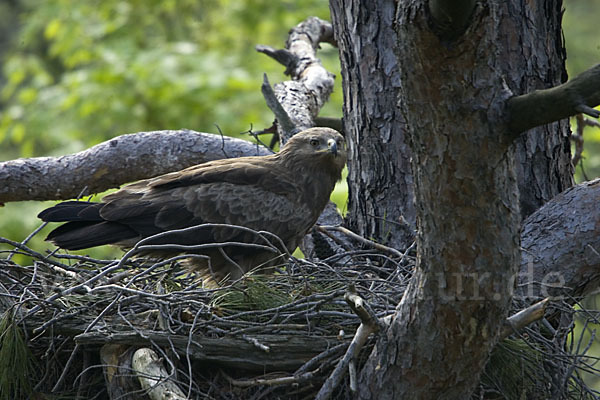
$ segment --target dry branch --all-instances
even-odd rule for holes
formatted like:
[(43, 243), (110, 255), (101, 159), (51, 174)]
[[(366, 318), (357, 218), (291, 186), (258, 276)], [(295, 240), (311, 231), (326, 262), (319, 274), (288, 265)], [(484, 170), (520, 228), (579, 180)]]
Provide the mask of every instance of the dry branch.
[(83, 333), (74, 337), (77, 344), (89, 346), (97, 346), (110, 343), (134, 346), (154, 344), (166, 348), (173, 347), (182, 351), (187, 349), (187, 353), (192, 360), (214, 363), (218, 365), (258, 372), (271, 371), (295, 371), (314, 356), (337, 344), (339, 339), (332, 337), (308, 337), (282, 334), (253, 334), (252, 338), (270, 348), (269, 352), (264, 351), (240, 336), (227, 337), (205, 337), (201, 335), (195, 336), (191, 342), (188, 336), (180, 335), (167, 335), (161, 331), (153, 331), (139, 330), (135, 332), (97, 332)]
[(352, 392), (356, 392), (356, 364), (358, 355), (366, 343), (369, 337), (373, 333), (378, 332), (383, 324), (374, 314), (366, 302), (357, 294), (353, 285), (351, 285), (346, 293), (344, 297), (346, 301), (351, 308), (360, 319), (361, 323), (354, 336), (344, 356), (340, 360), (331, 374), (322, 386), (315, 398), (317, 400), (326, 400), (330, 398), (338, 387), (348, 370), (351, 378), (351, 383), (350, 388)]
[(583, 114), (578, 114), (576, 117), (576, 132), (571, 135), (571, 140), (574, 144), (575, 149), (575, 153), (572, 157), (572, 163), (574, 167), (577, 167), (582, 157), (584, 146), (584, 130), (586, 126), (597, 127), (599, 129), (600, 125), (597, 121), (585, 118)]
[(184, 130), (144, 132), (119, 136), (78, 153), (59, 157), (41, 157), (8, 161), (0, 163), (0, 203), (29, 200), (64, 200), (101, 192), (137, 180), (151, 177), (185, 168), (192, 165), (222, 158), (271, 154), (270, 150), (251, 142), (219, 135)]
[[(316, 55), (319, 43), (326, 42), (333, 43), (333, 31), (330, 23), (315, 17), (311, 17), (291, 29), (285, 49), (276, 50), (268, 46), (258, 45), (256, 49), (286, 66), (286, 74), (291, 76), (293, 80), (275, 84), (274, 90), (278, 103), (290, 118), (293, 126), (299, 131), (315, 126), (315, 120), (321, 108), (328, 98), (333, 89), (334, 81), (334, 76), (324, 68)], [(285, 143), (294, 132), (287, 122), (285, 129), (280, 125), (278, 129), (282, 143)], [(271, 108), (277, 116), (281, 111), (276, 111)], [(274, 104), (271, 99), (269, 104)]]
[(172, 381), (170, 376), (165, 369), (159, 356), (153, 350), (146, 348), (140, 348), (134, 354), (132, 360), (133, 371), (137, 374), (140, 384), (151, 400), (182, 400), (187, 398), (180, 388)]
[(522, 310), (506, 319), (505, 324), (501, 331), (500, 336), (503, 339), (529, 325), (534, 322), (539, 320), (544, 317), (544, 314), (549, 303), (550, 299), (548, 298), (534, 304), (526, 309)]

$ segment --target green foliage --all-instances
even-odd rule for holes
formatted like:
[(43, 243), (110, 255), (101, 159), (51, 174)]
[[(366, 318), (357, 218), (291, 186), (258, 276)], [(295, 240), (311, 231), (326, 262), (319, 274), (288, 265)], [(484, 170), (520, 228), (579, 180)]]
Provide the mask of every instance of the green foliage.
[(271, 277), (255, 275), (244, 279), (244, 285), (239, 285), (218, 294), (214, 299), (211, 307), (222, 312), (257, 310), (263, 310), (284, 305), (292, 302), (294, 299), (285, 287), (279, 287), (273, 284)]
[(15, 317), (12, 310), (8, 310), (0, 317), (0, 372), (0, 400), (27, 398), (32, 391), (32, 385), (35, 368), (34, 360), (20, 329), (15, 323)]
[[(321, 282), (313, 277), (305, 280), (302, 284), (292, 285), (289, 277), (285, 274), (275, 274), (271, 275), (251, 274), (236, 284), (215, 293), (210, 305), (214, 312), (218, 314), (226, 314), (256, 310), (264, 310), (284, 306), (316, 293), (329, 293), (344, 286), (341, 282)], [(326, 305), (322, 308), (337, 308), (337, 306)]]

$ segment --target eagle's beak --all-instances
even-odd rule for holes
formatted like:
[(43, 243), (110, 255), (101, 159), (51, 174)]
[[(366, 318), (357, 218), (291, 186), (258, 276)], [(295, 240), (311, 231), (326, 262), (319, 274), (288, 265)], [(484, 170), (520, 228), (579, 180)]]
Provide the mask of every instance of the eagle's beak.
[(337, 144), (335, 140), (336, 139), (329, 139), (327, 143), (328, 143), (328, 148), (329, 152), (333, 154), (335, 156), (337, 156), (338, 153)]

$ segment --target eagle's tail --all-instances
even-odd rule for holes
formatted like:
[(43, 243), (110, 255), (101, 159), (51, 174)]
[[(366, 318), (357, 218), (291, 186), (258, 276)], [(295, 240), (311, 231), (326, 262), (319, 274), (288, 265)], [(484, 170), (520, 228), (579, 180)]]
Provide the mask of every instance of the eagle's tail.
[(138, 234), (126, 225), (117, 222), (107, 221), (100, 216), (100, 210), (105, 204), (81, 201), (66, 201), (58, 204), (41, 212), (37, 217), (47, 222), (68, 222), (50, 232), (46, 239), (61, 248), (71, 250), (78, 250), (102, 245), (118, 243), (122, 241), (136, 238)]

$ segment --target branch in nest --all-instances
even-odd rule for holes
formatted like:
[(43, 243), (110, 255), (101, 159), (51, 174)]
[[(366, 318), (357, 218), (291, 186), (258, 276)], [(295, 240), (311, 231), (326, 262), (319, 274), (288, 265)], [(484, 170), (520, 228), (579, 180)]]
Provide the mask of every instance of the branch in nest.
[(344, 297), (346, 301), (354, 312), (360, 317), (361, 323), (357, 331), (344, 356), (338, 363), (334, 370), (323, 385), (315, 398), (317, 400), (324, 400), (329, 399), (345, 375), (347, 368), (350, 373), (351, 390), (356, 391), (356, 372), (355, 363), (358, 355), (371, 334), (379, 331), (385, 324), (378, 319), (368, 305), (356, 292), (354, 286), (350, 285)]
[(407, 255), (393, 248), (374, 242), (363, 237), (341, 226), (328, 226), (324, 225), (315, 227), (320, 231), (335, 240), (335, 237), (330, 234), (329, 231), (335, 231), (340, 232), (349, 237), (360, 242), (361, 243), (389, 254), (399, 257), (402, 259)]
[(240, 387), (248, 387), (264, 385), (265, 386), (287, 385), (298, 384), (317, 378), (321, 368), (317, 368), (316, 370), (303, 373), (298, 375), (286, 376), (275, 378), (259, 378), (243, 380), (234, 379), (221, 371), (230, 384)]
[(500, 339), (503, 339), (507, 337), (511, 334), (520, 330), (532, 323), (543, 318), (550, 299), (547, 298), (530, 306), (507, 318), (501, 331), (500, 335)]
[(162, 400), (166, 399), (175, 400), (185, 400), (187, 397), (179, 387), (171, 380), (171, 376), (166, 370), (162, 364), (160, 357), (153, 350), (146, 348), (141, 348), (136, 351), (133, 356), (132, 361), (133, 370), (137, 375), (140, 383), (148, 396), (152, 400)]

